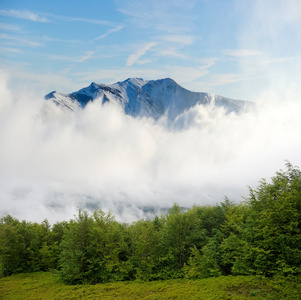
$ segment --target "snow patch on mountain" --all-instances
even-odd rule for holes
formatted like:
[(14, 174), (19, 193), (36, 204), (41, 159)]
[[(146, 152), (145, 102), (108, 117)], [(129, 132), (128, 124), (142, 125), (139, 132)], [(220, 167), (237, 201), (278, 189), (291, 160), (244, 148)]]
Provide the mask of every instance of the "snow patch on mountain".
[(100, 84), (93, 82), (87, 87), (80, 89), (79, 91), (68, 94), (59, 93), (54, 91), (45, 96), (45, 99), (53, 102), (66, 111), (76, 111), (86, 106), (90, 101), (98, 101), (104, 104), (109, 102), (119, 106), (128, 115), (135, 117), (145, 117), (152, 118), (156, 120), (163, 116), (167, 116), (168, 120), (173, 121), (187, 110), (198, 105), (202, 105), (209, 108), (220, 107), (224, 108), (226, 113), (239, 113), (243, 111), (247, 108), (255, 108), (255, 103), (247, 101), (230, 99), (215, 94), (200, 92), (192, 92), (180, 86), (173, 80), (169, 78), (148, 81), (140, 78), (130, 78), (124, 81), (111, 84)]

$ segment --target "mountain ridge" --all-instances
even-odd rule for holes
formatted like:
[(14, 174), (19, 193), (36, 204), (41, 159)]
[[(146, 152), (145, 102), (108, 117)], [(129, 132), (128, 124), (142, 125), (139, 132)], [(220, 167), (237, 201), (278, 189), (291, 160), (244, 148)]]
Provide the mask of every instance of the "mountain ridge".
[(248, 101), (231, 99), (210, 93), (189, 91), (178, 84), (172, 79), (168, 78), (153, 80), (145, 80), (141, 78), (130, 78), (111, 84), (105, 84), (93, 82), (90, 85), (79, 90), (68, 94), (59, 93), (54, 91), (46, 95), (44, 98), (51, 101), (65, 109), (69, 110), (73, 110), (83, 109), (91, 101), (101, 101), (102, 105), (108, 102), (113, 102), (120, 106), (126, 114), (135, 117), (150, 117), (154, 119), (158, 119), (164, 115), (167, 115), (168, 119), (173, 120), (185, 111), (197, 105), (202, 105), (212, 107), (223, 107), (227, 113), (241, 113), (245, 108), (254, 107), (255, 103)]

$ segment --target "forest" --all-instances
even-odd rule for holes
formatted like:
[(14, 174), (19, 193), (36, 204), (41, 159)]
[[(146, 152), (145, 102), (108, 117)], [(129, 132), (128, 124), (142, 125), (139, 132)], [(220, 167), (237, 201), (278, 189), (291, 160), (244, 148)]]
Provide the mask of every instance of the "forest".
[(262, 179), (256, 189), (249, 187), (249, 195), (240, 203), (233, 203), (227, 198), (217, 205), (195, 205), (188, 209), (179, 207), (176, 203), (167, 213), (150, 220), (144, 219), (129, 224), (117, 222), (112, 214), (97, 209), (91, 214), (80, 208), (74, 219), (56, 223), (52, 225), (46, 220), (40, 223), (19, 220), (9, 215), (2, 217), (0, 221), (0, 278), (15, 274), (45, 271), (57, 272), (65, 284), (100, 283), (137, 280), (150, 281), (183, 278), (194, 279), (233, 275), (261, 275), (266, 277), (300, 275), (301, 271), (301, 170), (287, 162), (285, 171), (279, 170), (269, 181)]

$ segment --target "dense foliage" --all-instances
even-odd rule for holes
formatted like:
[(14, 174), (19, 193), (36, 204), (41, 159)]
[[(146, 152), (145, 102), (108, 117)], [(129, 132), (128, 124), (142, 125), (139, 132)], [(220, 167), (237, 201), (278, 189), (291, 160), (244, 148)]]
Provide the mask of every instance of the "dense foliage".
[(206, 206), (194, 206), (189, 209), (182, 209), (176, 204), (170, 209), (169, 213), (153, 220), (140, 220), (131, 224), (122, 224), (116, 221), (112, 215), (98, 210), (91, 215), (81, 209), (73, 221), (56, 223), (51, 227), (47, 220), (39, 224), (18, 220), (8, 215), (0, 220), (0, 270), (2, 277), (18, 273), (41, 271), (58, 270), (63, 281), (70, 284), (108, 282), (137, 279), (145, 281), (164, 279), (187, 278), (202, 278), (225, 275), (261, 275), (268, 276), (301, 274), (301, 171), (287, 162), (287, 171), (278, 171), (269, 184), (263, 179), (256, 190), (250, 189), (249, 197), (239, 204), (234, 204), (226, 198), (220, 205)]

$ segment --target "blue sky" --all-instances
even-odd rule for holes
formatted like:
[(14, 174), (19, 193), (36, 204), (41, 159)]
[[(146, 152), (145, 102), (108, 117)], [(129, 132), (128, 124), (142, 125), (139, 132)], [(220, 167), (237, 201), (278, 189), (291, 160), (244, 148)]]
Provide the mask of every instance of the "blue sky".
[(256, 100), (266, 93), (267, 89), (278, 89), (285, 93), (292, 91), (300, 91), (301, 13), (301, 1), (297, 0), (257, 0), (217, 0), (213, 1), (205, 0), (143, 0), (96, 0), (76, 1), (2, 0), (0, 4), (0, 68), (10, 77), (10, 84), (19, 88), (24, 86), (42, 94), (55, 90), (68, 93), (88, 85), (93, 81), (101, 83), (111, 83), (133, 77), (152, 79), (171, 77), (184, 87), (196, 91), (211, 92), (237, 99)]

